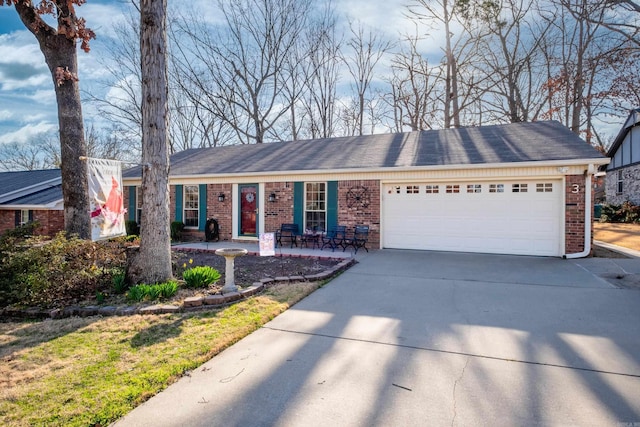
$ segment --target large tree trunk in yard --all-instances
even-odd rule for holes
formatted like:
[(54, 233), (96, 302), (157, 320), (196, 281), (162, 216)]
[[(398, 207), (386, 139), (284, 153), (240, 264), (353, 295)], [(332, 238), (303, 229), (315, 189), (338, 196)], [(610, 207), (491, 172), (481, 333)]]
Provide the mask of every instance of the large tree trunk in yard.
[[(81, 101), (79, 93), (77, 55), (76, 45), (77, 39), (68, 37), (64, 32), (57, 33), (54, 29), (41, 23), (39, 18), (29, 4), (16, 2), (14, 6), (25, 26), (35, 35), (53, 78), (57, 103), (61, 151), (61, 167), (65, 230), (69, 234), (75, 234), (84, 239), (90, 238), (89, 198), (87, 184), (87, 163), (79, 157), (86, 156)], [(60, 12), (64, 17), (71, 16), (66, 8)]]
[(58, 109), (58, 116), (61, 150), (61, 171), (64, 205), (64, 219), (65, 231), (69, 234), (76, 234), (82, 238), (86, 239), (90, 238), (90, 225), (89, 204), (86, 161), (82, 159), (87, 153), (84, 138), (83, 117), (78, 82), (73, 79), (67, 79), (58, 84), (56, 75), (62, 67), (77, 76), (77, 64), (76, 45), (65, 38), (60, 38), (65, 41), (64, 45), (53, 49), (44, 46), (45, 58), (53, 77)]
[(133, 283), (147, 283), (164, 282), (172, 277), (170, 240), (169, 147), (167, 135), (168, 121), (168, 91), (166, 27), (166, 0), (142, 0), (140, 4), (141, 16), (140, 38), (142, 82), (142, 183), (143, 199), (139, 251), (128, 260), (127, 279)]

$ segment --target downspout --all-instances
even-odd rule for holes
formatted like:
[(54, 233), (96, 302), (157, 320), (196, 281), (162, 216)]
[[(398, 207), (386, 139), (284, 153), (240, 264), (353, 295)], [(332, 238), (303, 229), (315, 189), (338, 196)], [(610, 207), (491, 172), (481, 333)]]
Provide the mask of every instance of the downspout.
[(584, 249), (581, 253), (567, 254), (563, 258), (571, 259), (587, 257), (591, 251), (591, 230), (592, 222), (591, 213), (593, 208), (591, 203), (592, 183), (592, 176), (595, 171), (595, 166), (591, 163), (585, 173), (586, 176), (585, 181), (585, 214)]

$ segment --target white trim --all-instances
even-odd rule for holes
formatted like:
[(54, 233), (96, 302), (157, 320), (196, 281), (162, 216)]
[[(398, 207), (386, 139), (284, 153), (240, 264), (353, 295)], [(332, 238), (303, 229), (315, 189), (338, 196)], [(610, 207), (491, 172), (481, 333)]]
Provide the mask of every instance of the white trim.
[(258, 197), (256, 197), (256, 200), (258, 211), (256, 238), (262, 233), (265, 232), (265, 206), (267, 202), (266, 197), (268, 197), (265, 190), (265, 183), (258, 183)]
[[(582, 174), (589, 165), (604, 165), (610, 162), (609, 157), (600, 159), (580, 159), (565, 161), (547, 161), (460, 165), (391, 167), (385, 168), (359, 168), (326, 170), (254, 172), (250, 173), (183, 175), (170, 177), (171, 185), (184, 185), (195, 182), (203, 184), (218, 183), (244, 183), (310, 181), (357, 180), (376, 180), (397, 179), (416, 180), (431, 179), (437, 177), (444, 179), (459, 179), (464, 180), (476, 177), (482, 180), (498, 176), (503, 177), (548, 176), (558, 179), (564, 175)], [(125, 178), (122, 185), (131, 186), (140, 182), (140, 178)]]
[(63, 203), (63, 198), (54, 202), (48, 204), (40, 205), (18, 205), (14, 204), (10, 205), (0, 205), (0, 210), (19, 210), (23, 209), (45, 211), (50, 210), (55, 211), (59, 211), (64, 210)]

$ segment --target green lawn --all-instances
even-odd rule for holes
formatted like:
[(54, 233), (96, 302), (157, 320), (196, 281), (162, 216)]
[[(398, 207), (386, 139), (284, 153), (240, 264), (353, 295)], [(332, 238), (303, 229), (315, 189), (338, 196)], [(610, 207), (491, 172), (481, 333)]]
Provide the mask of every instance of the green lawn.
[(276, 285), (262, 294), (223, 309), (195, 314), (179, 314), (148, 316), (76, 318), (38, 322), (22, 322), (0, 323), (0, 426), (105, 426), (117, 419), (176, 380), (186, 372), (195, 368), (222, 350), (253, 331), (316, 289), (318, 283), (302, 283), (289, 285)]

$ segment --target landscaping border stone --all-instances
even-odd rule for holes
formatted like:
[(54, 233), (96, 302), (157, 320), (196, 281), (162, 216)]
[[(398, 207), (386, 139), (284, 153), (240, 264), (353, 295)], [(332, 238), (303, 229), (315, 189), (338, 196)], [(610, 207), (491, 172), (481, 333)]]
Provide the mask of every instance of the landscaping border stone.
[[(128, 316), (138, 314), (159, 314), (185, 312), (207, 309), (218, 308), (258, 294), (268, 287), (276, 284), (326, 280), (349, 268), (357, 262), (353, 257), (342, 261), (331, 268), (316, 274), (304, 276), (284, 276), (273, 278), (265, 278), (237, 292), (184, 298), (180, 305), (156, 304), (142, 307), (128, 306), (71, 306), (63, 308), (47, 309), (34, 308), (20, 309), (9, 307), (0, 310), (0, 318), (47, 319), (58, 319), (76, 316), (81, 317), (98, 316)], [(336, 258), (319, 256), (314, 258), (334, 260)], [(297, 256), (284, 254), (275, 254), (280, 257)], [(249, 252), (249, 255), (260, 255), (256, 252)], [(187, 252), (192, 250), (183, 250)]]

